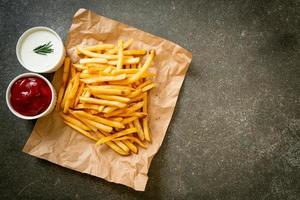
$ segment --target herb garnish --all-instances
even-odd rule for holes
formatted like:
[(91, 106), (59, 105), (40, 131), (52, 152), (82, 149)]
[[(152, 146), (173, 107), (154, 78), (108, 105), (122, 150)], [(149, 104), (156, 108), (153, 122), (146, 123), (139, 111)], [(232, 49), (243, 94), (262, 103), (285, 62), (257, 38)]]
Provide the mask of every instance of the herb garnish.
[(54, 50), (50, 47), (52, 47), (51, 41), (46, 44), (41, 45), (37, 47), (34, 49), (32, 50), (36, 53), (42, 55), (47, 55), (48, 53), (52, 53)]

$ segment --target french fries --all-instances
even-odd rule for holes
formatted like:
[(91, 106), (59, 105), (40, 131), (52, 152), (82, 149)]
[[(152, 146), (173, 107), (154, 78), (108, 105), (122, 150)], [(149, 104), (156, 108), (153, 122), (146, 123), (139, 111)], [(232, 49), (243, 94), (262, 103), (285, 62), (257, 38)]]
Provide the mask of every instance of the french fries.
[[(119, 40), (116, 45), (112, 44), (99, 43), (95, 45), (85, 47), (81, 46), (77, 46), (77, 52), (81, 59), (76, 63), (71, 63), (70, 58), (66, 58), (64, 64), (62, 82), (58, 94), (57, 108), (65, 124), (69, 126), (90, 139), (97, 145), (101, 145), (105, 144), (118, 154), (125, 156), (138, 153), (138, 146), (147, 149), (146, 143), (151, 141), (151, 137), (149, 125), (148, 106), (148, 94), (150, 90), (156, 86), (152, 79), (155, 75), (147, 71), (153, 62), (155, 55), (155, 50), (148, 51), (144, 49), (129, 49), (133, 41), (132, 39), (127, 41)], [(146, 59), (142, 59), (145, 55)]]

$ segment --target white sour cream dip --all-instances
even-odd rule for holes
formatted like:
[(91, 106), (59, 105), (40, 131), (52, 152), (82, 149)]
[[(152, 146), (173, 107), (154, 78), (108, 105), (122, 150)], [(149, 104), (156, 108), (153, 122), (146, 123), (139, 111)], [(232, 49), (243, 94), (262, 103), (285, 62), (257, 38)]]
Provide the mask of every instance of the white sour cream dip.
[[(35, 27), (26, 31), (20, 38), (17, 45), (17, 56), (20, 62), (24, 67), (30, 71), (41, 73), (52, 72), (58, 69), (62, 64), (65, 54), (64, 47), (62, 41), (58, 35), (53, 30), (46, 27)], [(49, 43), (53, 46), (50, 47), (53, 51), (44, 55), (39, 54), (34, 51), (34, 49), (42, 45)]]

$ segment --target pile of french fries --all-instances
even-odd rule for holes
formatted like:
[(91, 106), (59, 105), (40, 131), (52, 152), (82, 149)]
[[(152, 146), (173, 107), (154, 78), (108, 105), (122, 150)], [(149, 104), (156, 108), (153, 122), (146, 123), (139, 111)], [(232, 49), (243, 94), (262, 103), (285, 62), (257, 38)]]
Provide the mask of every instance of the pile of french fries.
[(148, 123), (148, 91), (157, 85), (151, 79), (156, 75), (148, 72), (148, 69), (154, 60), (155, 54), (154, 50), (147, 51), (143, 49), (128, 49), (133, 41), (132, 39), (125, 42), (119, 40), (117, 45), (100, 43), (96, 45), (87, 47), (77, 46), (77, 52), (81, 59), (76, 63), (72, 64), (69, 57), (65, 57), (61, 86), (59, 90), (56, 109), (61, 110), (60, 114), (66, 124), (92, 140), (95, 141), (96, 145), (105, 144), (121, 155), (129, 155), (132, 153), (138, 153), (138, 147), (147, 148), (146, 142), (151, 142), (151, 136)]

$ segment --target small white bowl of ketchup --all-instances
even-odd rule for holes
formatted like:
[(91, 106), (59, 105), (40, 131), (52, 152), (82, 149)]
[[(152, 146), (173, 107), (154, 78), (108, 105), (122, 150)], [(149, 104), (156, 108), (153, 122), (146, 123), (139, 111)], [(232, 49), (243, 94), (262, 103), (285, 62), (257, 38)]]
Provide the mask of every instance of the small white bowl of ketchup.
[(55, 90), (50, 82), (46, 78), (41, 75), (34, 73), (24, 73), (14, 78), (10, 83), (7, 89), (6, 94), (6, 101), (9, 108), (13, 114), (20, 118), (28, 120), (32, 119), (36, 119), (47, 115), (54, 109), (56, 101), (56, 94)]

